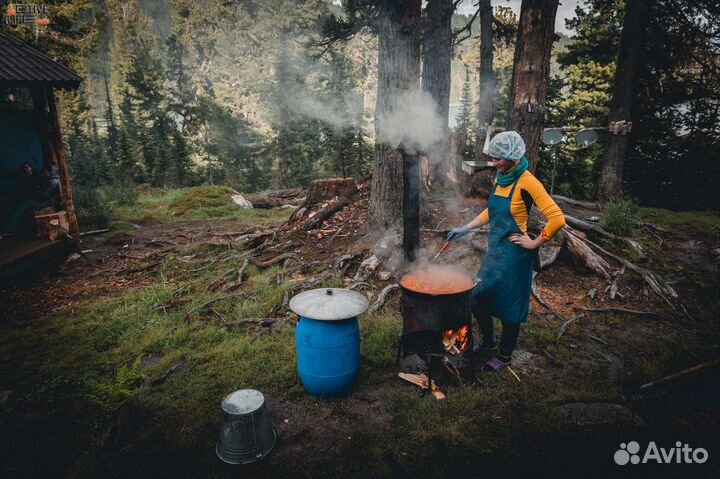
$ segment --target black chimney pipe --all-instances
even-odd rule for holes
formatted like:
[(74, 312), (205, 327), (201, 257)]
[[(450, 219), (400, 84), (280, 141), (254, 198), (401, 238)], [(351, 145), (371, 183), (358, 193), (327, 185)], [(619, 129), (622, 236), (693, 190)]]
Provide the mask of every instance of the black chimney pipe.
[(420, 241), (420, 185), (419, 156), (418, 151), (414, 148), (410, 147), (406, 149), (402, 144), (398, 149), (402, 153), (403, 161), (403, 247), (406, 260), (410, 262), (415, 260)]

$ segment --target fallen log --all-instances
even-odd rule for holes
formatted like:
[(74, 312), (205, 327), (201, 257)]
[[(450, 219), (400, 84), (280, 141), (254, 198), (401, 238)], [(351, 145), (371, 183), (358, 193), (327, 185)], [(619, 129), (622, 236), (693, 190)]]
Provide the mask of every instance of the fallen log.
[(360, 282), (366, 281), (380, 264), (381, 260), (376, 255), (372, 255), (363, 261), (357, 271), (355, 277), (354, 275), (353, 281)]
[(639, 254), (644, 254), (642, 247), (639, 242), (636, 241), (629, 238), (618, 236), (609, 232), (598, 225), (588, 222), (567, 214), (565, 214), (565, 217), (567, 224), (576, 229), (585, 232), (592, 232), (604, 238), (622, 243), (628, 246), (634, 250)]
[(585, 243), (581, 238), (569, 232), (565, 236), (565, 243), (575, 263), (579, 265), (584, 266), (593, 271), (610, 282), (611, 276), (609, 272), (610, 266), (602, 257), (594, 253)]
[(267, 209), (286, 205), (299, 206), (304, 200), (304, 190), (300, 188), (294, 188), (296, 189), (274, 191), (270, 190), (256, 193), (249, 193), (244, 195), (245, 199), (251, 202), (254, 208)]
[(341, 197), (335, 202), (318, 211), (314, 216), (306, 221), (304, 225), (304, 229), (307, 230), (317, 229), (324, 221), (330, 218), (330, 217), (344, 208), (352, 202), (351, 198), (344, 196)]
[[(675, 305), (671, 301), (668, 296), (674, 300), (678, 300), (678, 295), (674, 290), (664, 279), (654, 272), (638, 266), (625, 259), (610, 252), (588, 239), (583, 239), (584, 242), (594, 247), (599, 251), (613, 258), (628, 268), (640, 275), (657, 295), (661, 297), (668, 305), (675, 309)], [(569, 235), (578, 238), (576, 234), (569, 230)]]

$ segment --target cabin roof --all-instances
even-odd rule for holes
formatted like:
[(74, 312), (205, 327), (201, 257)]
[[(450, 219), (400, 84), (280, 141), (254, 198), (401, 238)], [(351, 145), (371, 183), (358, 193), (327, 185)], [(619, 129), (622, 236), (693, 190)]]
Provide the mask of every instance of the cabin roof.
[(0, 86), (29, 86), (66, 88), (77, 89), (82, 79), (77, 73), (55, 61), (46, 55), (4, 31), (0, 30)]

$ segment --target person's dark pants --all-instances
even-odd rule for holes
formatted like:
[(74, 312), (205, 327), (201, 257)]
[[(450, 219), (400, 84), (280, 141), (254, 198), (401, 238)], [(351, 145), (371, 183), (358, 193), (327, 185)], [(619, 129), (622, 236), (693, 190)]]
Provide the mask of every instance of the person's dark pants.
[[(517, 347), (520, 329), (520, 323), (508, 323), (503, 321), (502, 331), (498, 348), (498, 352), (502, 359), (509, 360), (513, 351)], [(479, 324), (482, 335), (482, 347), (489, 349), (497, 345), (494, 319), (489, 315), (475, 311), (475, 316)]]

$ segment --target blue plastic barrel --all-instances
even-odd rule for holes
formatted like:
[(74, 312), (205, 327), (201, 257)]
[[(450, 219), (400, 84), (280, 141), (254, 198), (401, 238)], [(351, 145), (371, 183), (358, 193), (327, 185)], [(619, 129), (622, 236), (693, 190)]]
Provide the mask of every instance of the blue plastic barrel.
[(301, 316), (296, 329), (296, 341), (299, 376), (304, 387), (311, 395), (322, 398), (332, 398), (346, 393), (353, 385), (358, 375), (360, 360), (360, 342), (358, 321), (356, 317), (333, 321), (309, 319)]

